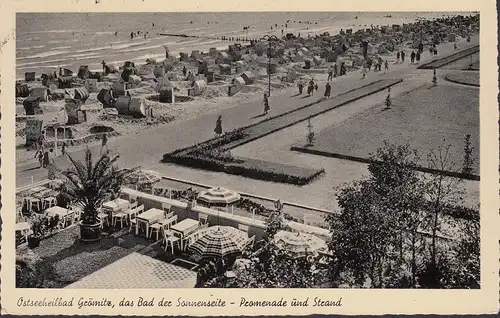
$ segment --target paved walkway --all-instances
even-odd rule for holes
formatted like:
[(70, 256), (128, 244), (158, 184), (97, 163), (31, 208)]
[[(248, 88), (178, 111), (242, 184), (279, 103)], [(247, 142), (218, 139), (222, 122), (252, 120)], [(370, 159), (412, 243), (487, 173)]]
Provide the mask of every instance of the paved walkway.
[[(198, 118), (182, 121), (176, 121), (132, 135), (122, 136), (108, 140), (108, 147), (113, 151), (120, 153), (119, 165), (127, 167), (141, 166), (146, 167), (157, 164), (162, 158), (163, 154), (204, 141), (213, 136), (215, 124), (218, 115), (222, 115), (224, 131), (229, 131), (258, 122), (263, 119), (259, 116), (263, 111), (263, 104), (259, 98), (216, 113), (212, 113)], [(405, 78), (409, 72), (415, 71), (415, 66), (406, 64), (391, 64), (388, 74), (369, 72), (367, 79), (361, 80), (361, 72), (353, 72), (341, 77), (335, 78), (332, 82), (331, 97), (376, 80), (383, 79)], [(326, 75), (316, 77), (321, 87), (316, 96), (305, 98), (297, 97), (297, 88), (290, 88), (274, 92), (270, 99), (270, 116), (281, 114), (303, 106), (321, 98), (324, 88), (322, 84), (326, 79)], [(44, 169), (38, 169), (38, 163), (16, 166), (17, 187), (31, 183), (32, 177), (35, 182), (46, 178), (48, 172)], [(55, 160), (57, 166), (61, 169), (67, 168), (69, 164), (66, 158), (59, 157)], [(448, 43), (439, 48), (442, 54), (453, 53), (452, 45)], [(73, 151), (72, 156), (77, 159), (83, 158), (84, 149)], [(100, 150), (100, 145), (94, 145), (89, 147), (93, 154), (97, 156)], [(424, 54), (422, 62), (430, 58), (428, 54)], [(465, 44), (461, 49), (466, 48)]]

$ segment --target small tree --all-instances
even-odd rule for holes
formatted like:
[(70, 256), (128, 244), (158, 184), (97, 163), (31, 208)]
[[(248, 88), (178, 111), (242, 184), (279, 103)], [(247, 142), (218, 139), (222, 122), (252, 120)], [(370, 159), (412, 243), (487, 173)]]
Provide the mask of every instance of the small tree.
[(433, 69), (433, 77), (432, 81), (434, 86), (438, 85), (437, 84), (436, 69)]
[(313, 126), (309, 117), (307, 127), (307, 133), (306, 138), (308, 143), (307, 146), (312, 146), (315, 138), (315, 134), (313, 131)]
[(466, 134), (465, 138), (464, 155), (464, 160), (463, 164), (462, 171), (465, 174), (470, 174), (474, 171), (473, 170), (472, 166), (475, 160), (474, 159), (472, 154), (474, 149), (475, 148), (471, 146), (471, 142), (470, 140), (471, 136), (470, 134)]
[(391, 94), (391, 90), (389, 86), (388, 91), (388, 93), (386, 97), (385, 102), (386, 109), (389, 109), (392, 104)]
[[(452, 172), (456, 172), (456, 164), (450, 159), (450, 151), (451, 145), (447, 144), (445, 139), (443, 142), (436, 150), (431, 151), (428, 155), (428, 167), (436, 172), (426, 176), (426, 185), (427, 205), (428, 215), (423, 225), (431, 232), (432, 240), (430, 248), (430, 258), (429, 271), (435, 273), (429, 277), (438, 277), (438, 246), (437, 241), (438, 237), (438, 233), (441, 229), (441, 217), (444, 207), (448, 205), (462, 205), (464, 191), (460, 186), (463, 181), (461, 178), (455, 178), (445, 177), (446, 173)], [(437, 286), (438, 282), (430, 282), (430, 286)]]

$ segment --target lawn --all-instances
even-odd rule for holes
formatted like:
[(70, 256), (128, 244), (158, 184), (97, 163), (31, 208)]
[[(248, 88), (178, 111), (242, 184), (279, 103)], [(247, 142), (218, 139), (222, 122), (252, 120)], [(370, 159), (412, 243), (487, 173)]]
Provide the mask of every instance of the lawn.
[(463, 71), (459, 72), (455, 72), (447, 74), (445, 78), (449, 81), (452, 82), (467, 85), (479, 87), (480, 85), (480, 76), (479, 72), (469, 71)]
[[(340, 157), (368, 158), (370, 153), (374, 152), (383, 145), (384, 140), (397, 144), (403, 144), (408, 143), (421, 154), (424, 161), (428, 152), (444, 144), (450, 144), (450, 161), (460, 168), (463, 161), (463, 155), (464, 139), (466, 134), (471, 134), (471, 140), (475, 161), (473, 165), (474, 173), (479, 175), (479, 89), (453, 85), (441, 85), (434, 87), (424, 87), (393, 99), (391, 108), (386, 110), (382, 107), (369, 110), (339, 125), (326, 129), (318, 134), (313, 146), (306, 148)], [(305, 147), (302, 142), (296, 147)], [(426, 161), (421, 163), (426, 166)]]

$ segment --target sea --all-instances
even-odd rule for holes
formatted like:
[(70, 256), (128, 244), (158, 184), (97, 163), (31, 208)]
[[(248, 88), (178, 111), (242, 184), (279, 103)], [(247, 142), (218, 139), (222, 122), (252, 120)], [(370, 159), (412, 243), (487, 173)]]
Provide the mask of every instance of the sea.
[[(191, 53), (192, 50), (208, 51), (209, 48), (226, 49), (232, 42), (220, 40), (221, 36), (258, 39), (265, 35), (275, 35), (279, 37), (288, 33), (299, 34), (304, 37), (325, 32), (336, 34), (342, 29), (358, 29), (370, 27), (414, 22), (419, 18), (431, 19), (459, 14), (468, 15), (468, 12), (318, 12), (251, 12), (229, 13), (225, 12), (209, 13), (18, 13), (16, 17), (16, 79), (24, 79), (24, 73), (33, 71), (37, 73), (57, 71), (61, 67), (69, 69), (76, 73), (80, 65), (88, 65), (90, 69), (96, 71), (102, 69), (101, 61), (120, 65), (127, 60), (141, 64), (149, 58), (162, 60), (165, 55), (164, 45), (176, 56), (181, 52)], [(175, 37), (159, 35), (163, 34), (184, 34), (198, 38)], [(131, 40), (130, 32), (140, 33)]]

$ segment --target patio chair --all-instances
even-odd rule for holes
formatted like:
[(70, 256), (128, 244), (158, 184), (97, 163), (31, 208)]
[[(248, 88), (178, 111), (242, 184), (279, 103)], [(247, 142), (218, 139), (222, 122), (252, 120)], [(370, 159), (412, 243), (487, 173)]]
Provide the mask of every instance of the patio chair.
[(178, 215), (173, 215), (173, 211), (172, 213), (167, 215), (167, 217), (163, 223), (167, 228), (168, 229), (173, 225), (178, 223)]
[(31, 197), (25, 197), (24, 201), (27, 206), (28, 211), (33, 212), (33, 208), (35, 205), (37, 209), (37, 213), (41, 211), (41, 200), (37, 198)]
[(120, 228), (123, 228), (123, 222), (125, 219), (125, 224), (129, 223), (128, 222), (128, 214), (123, 212), (117, 212), (112, 214), (112, 226), (115, 227), (118, 220), (120, 221)]
[(201, 225), (208, 224), (208, 215), (201, 213), (199, 213), (199, 221)]
[(101, 226), (102, 229), (104, 225), (105, 222), (108, 226), (110, 224), (109, 221), (109, 214), (104, 211), (101, 209), (99, 209), (98, 212), (98, 218), (102, 221)]
[(42, 209), (46, 209), (57, 205), (57, 201), (55, 197), (50, 196), (43, 199), (42, 205)]
[[(161, 222), (158, 222), (153, 224), (149, 226), (150, 231), (149, 236), (150, 239), (154, 231), (155, 233), (156, 231), (156, 238), (157, 242), (159, 239), (159, 235), (160, 231), (164, 230), (168, 230), (172, 224), (169, 219), (166, 219)], [(176, 218), (177, 220), (177, 215)]]
[(137, 202), (137, 196), (135, 195), (131, 195), (129, 199), (130, 203), (133, 204)]
[(163, 237), (164, 235), (163, 242), (165, 243), (165, 247), (164, 251), (166, 252), (170, 244), (171, 248), (172, 254), (174, 254), (174, 245), (177, 244), (179, 250), (180, 248), (180, 238), (174, 235), (172, 231), (166, 230), (163, 229)]
[(166, 203), (162, 203), (162, 210), (168, 213), (170, 213), (171, 209), (171, 205)]
[(130, 210), (134, 209), (138, 207), (138, 201), (136, 201), (131, 203), (130, 202), (129, 208)]

